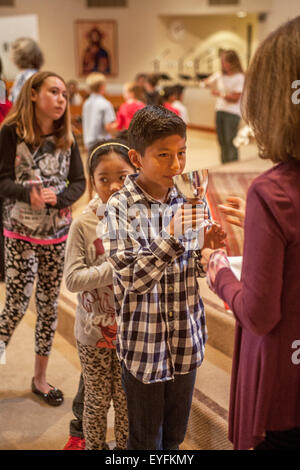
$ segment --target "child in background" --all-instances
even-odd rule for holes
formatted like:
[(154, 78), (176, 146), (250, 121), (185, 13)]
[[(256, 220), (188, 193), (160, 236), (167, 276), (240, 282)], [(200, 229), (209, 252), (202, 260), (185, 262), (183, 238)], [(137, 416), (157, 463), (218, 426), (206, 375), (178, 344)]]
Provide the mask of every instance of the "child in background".
[(120, 131), (128, 128), (133, 117), (136, 111), (145, 107), (145, 95), (143, 89), (137, 85), (133, 82), (134, 83), (128, 83), (124, 85), (123, 95), (126, 103), (122, 103), (117, 113), (117, 120), (115, 126)]
[(79, 106), (82, 104), (83, 100), (82, 96), (81, 95), (78, 90), (78, 84), (76, 80), (69, 80), (66, 85), (67, 87), (68, 94), (69, 104), (75, 106)]
[(174, 87), (170, 86), (165, 86), (161, 92), (161, 105), (163, 106), (170, 111), (171, 111), (181, 117), (180, 114), (179, 110), (174, 107), (173, 106), (173, 101), (174, 103), (176, 97)]
[(0, 125), (9, 111), (12, 105), (11, 100), (10, 102), (7, 98), (7, 89), (6, 84), (3, 77), (3, 71), (1, 57), (0, 60)]
[(144, 88), (146, 96), (146, 104), (149, 105), (159, 105), (161, 100), (161, 97), (159, 92), (157, 88), (159, 81), (159, 75), (157, 74), (149, 74), (148, 76), (147, 74), (144, 83)]
[(13, 84), (9, 98), (14, 104), (19, 94), (21, 89), (26, 81), (35, 73), (40, 70), (44, 62), (44, 57), (42, 52), (39, 46), (36, 41), (31, 38), (23, 38), (23, 37), (15, 40), (11, 45), (11, 50), (12, 60), (17, 67), (18, 67), (20, 71), (18, 75), (17, 75)]
[[(66, 260), (65, 275), (67, 288), (73, 292), (78, 292), (78, 303), (76, 313), (75, 333), (82, 368), (83, 384), (81, 379), (76, 401), (81, 403), (84, 395), (83, 426), (83, 436), (78, 428), (78, 421), (74, 436), (70, 436), (64, 450), (79, 449), (84, 446), (83, 437), (85, 438), (85, 449), (90, 450), (100, 450), (109, 449), (106, 443), (107, 415), (112, 399), (115, 412), (115, 428), (116, 444), (118, 449), (126, 449), (127, 441), (127, 412), (126, 401), (121, 382), (121, 368), (116, 352), (116, 326), (113, 287), (112, 269), (106, 259), (101, 240), (97, 238), (96, 229), (99, 222), (97, 211), (99, 204), (106, 203), (110, 196), (121, 188), (127, 175), (135, 171), (128, 157), (128, 147), (117, 139), (101, 143), (94, 148), (89, 157), (88, 170), (91, 181), (97, 195), (89, 204), (84, 213), (75, 220), (72, 225), (66, 251)], [(75, 414), (79, 422), (81, 412), (75, 406)], [(72, 433), (72, 421), (70, 428)]]
[[(179, 116), (160, 106), (147, 106), (135, 114), (129, 128), (130, 158), (133, 165), (140, 170), (138, 174), (128, 176), (122, 189), (112, 196), (107, 203), (105, 217), (102, 222), (102, 239), (109, 261), (113, 267), (115, 301), (118, 328), (117, 341), (118, 355), (122, 362), (122, 378), (127, 400), (129, 427), (128, 450), (176, 450), (184, 439), (190, 410), (197, 368), (202, 363), (206, 338), (205, 314), (197, 280), (198, 262), (195, 256), (195, 249), (201, 248), (198, 240), (199, 230), (193, 238), (191, 229), (200, 223), (192, 204), (186, 205), (174, 186), (173, 176), (183, 173), (186, 156), (186, 125)], [(184, 217), (185, 232), (180, 231)]]
[[(0, 126), (13, 104), (7, 99), (7, 91), (6, 84), (3, 78), (2, 62), (0, 57)], [(0, 197), (0, 282), (4, 282), (5, 275), (4, 268), (4, 242), (3, 229), (2, 214), (3, 198)]]
[(3, 219), (5, 242), (5, 261), (6, 299), (4, 308), (0, 316), (0, 340), (7, 345), (15, 329), (28, 308), (36, 276), (36, 300), (37, 320), (35, 332), (35, 372), (32, 381), (32, 391), (39, 396), (48, 404), (54, 406), (62, 405), (63, 393), (46, 382), (46, 370), (57, 323), (57, 303), (63, 271), (65, 244), (71, 222), (71, 205), (83, 194), (85, 187), (85, 179), (79, 150), (71, 130), (71, 126), (65, 81), (53, 72), (38, 72), (26, 81), (13, 108), (3, 123), (0, 134), (0, 194), (5, 197)]
[(116, 119), (114, 108), (110, 102), (103, 96), (105, 92), (106, 80), (105, 75), (95, 72), (87, 76), (86, 82), (91, 93), (89, 97), (84, 101), (82, 112), (83, 138), (84, 144), (88, 151), (100, 140), (111, 138), (110, 132), (114, 129), (111, 125)]
[(183, 100), (184, 86), (177, 84), (178, 85), (174, 85), (173, 90), (174, 88), (175, 99), (172, 103), (172, 106), (178, 110), (180, 114), (180, 116), (187, 125), (189, 122), (189, 118), (188, 111), (186, 107), (183, 103)]

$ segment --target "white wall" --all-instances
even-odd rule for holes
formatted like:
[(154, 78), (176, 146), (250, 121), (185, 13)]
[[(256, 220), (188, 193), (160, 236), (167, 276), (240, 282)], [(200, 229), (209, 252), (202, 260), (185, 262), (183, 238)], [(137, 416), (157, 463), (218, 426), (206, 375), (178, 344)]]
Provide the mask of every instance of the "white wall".
[(20, 16), (0, 17), (0, 45), (1, 57), (3, 68), (5, 72), (5, 76), (9, 77), (13, 77), (18, 71), (17, 67), (14, 65), (10, 59), (9, 49), (8, 45), (20, 36), (29, 37), (38, 41), (39, 40), (38, 25), (38, 15), (18, 15)]
[(300, 0), (273, 0), (273, 8), (267, 16), (266, 22), (261, 25), (260, 38), (261, 40), (268, 34), (275, 29), (282, 23), (288, 20), (300, 15)]
[[(162, 20), (163, 16), (198, 15), (233, 13), (240, 9), (250, 12), (267, 11), (271, 6), (273, 0), (241, 0), (241, 7), (207, 7), (207, 0), (128, 0), (129, 8), (97, 8), (89, 9), (85, 7), (85, 0), (16, 0), (15, 8), (0, 7), (0, 15), (3, 19), (6, 16), (35, 14), (38, 18), (40, 43), (45, 55), (46, 60), (44, 68), (55, 71), (63, 76), (66, 80), (76, 77), (75, 50), (74, 41), (74, 22), (79, 19), (116, 19), (118, 27), (119, 76), (110, 80), (110, 84), (118, 84), (133, 78), (137, 72), (153, 72), (153, 59), (161, 54), (161, 53), (170, 42), (166, 37), (166, 30)], [(175, 42), (172, 46), (175, 55), (180, 46)]]
[[(247, 67), (247, 27), (251, 24), (253, 31), (253, 36), (252, 51), (257, 47), (256, 37), (257, 21), (256, 15), (248, 14), (245, 18), (239, 18), (235, 15), (216, 15), (186, 16), (174, 18), (169, 16), (159, 17), (159, 23), (161, 23), (160, 42), (164, 47), (165, 54), (161, 61), (161, 68), (172, 75), (176, 74), (178, 70), (178, 59), (182, 58), (184, 68), (183, 72), (189, 75), (194, 76), (194, 71), (195, 59), (200, 58), (199, 67), (199, 73), (211, 73), (219, 69), (220, 65), (218, 54), (218, 48), (232, 49), (236, 50), (239, 54), (244, 67)], [(183, 37), (176, 43), (171, 34), (173, 24), (179, 22), (182, 26), (184, 33)], [(208, 59), (212, 59), (210, 64)]]

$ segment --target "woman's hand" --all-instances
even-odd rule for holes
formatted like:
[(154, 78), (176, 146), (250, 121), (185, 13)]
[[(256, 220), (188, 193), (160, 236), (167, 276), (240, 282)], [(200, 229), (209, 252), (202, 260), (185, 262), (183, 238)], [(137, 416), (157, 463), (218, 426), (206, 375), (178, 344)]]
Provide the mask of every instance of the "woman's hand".
[(225, 200), (229, 203), (226, 205), (222, 204), (218, 205), (220, 211), (226, 215), (226, 221), (237, 226), (244, 228), (245, 212), (246, 203), (244, 199), (235, 196), (231, 196)]
[(41, 192), (42, 190), (34, 186), (31, 188), (30, 195), (30, 205), (32, 209), (37, 210), (43, 209), (45, 206), (45, 202)]
[(225, 250), (221, 249), (216, 250), (212, 250), (208, 248), (201, 250), (201, 258), (200, 262), (201, 262), (203, 269), (207, 274), (207, 280), (210, 288), (215, 292), (214, 286), (215, 280), (218, 273), (221, 269), (226, 268), (231, 269)]
[(42, 188), (41, 191), (41, 193), (45, 203), (52, 205), (50, 206), (55, 206), (57, 202), (57, 200), (56, 193), (50, 188)]

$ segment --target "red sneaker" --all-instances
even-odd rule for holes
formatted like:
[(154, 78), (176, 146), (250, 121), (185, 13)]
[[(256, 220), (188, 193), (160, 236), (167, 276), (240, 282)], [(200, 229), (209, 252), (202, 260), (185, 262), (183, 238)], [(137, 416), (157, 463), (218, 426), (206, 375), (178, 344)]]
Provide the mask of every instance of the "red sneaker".
[(83, 438), (72, 436), (70, 436), (63, 450), (85, 450), (85, 439)]

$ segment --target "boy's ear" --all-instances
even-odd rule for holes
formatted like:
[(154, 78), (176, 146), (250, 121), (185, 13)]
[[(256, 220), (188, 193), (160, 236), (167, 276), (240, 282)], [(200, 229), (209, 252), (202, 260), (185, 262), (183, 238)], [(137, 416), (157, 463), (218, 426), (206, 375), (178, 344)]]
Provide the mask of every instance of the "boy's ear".
[(136, 167), (134, 168), (140, 169), (142, 165), (142, 158), (140, 153), (133, 149), (130, 149), (128, 153), (131, 163)]

